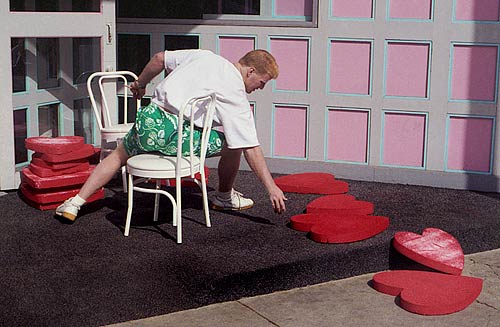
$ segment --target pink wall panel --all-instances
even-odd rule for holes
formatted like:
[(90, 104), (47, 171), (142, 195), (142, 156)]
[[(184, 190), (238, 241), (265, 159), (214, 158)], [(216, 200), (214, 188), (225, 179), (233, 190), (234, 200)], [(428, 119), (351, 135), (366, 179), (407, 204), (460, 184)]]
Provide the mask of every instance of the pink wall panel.
[(328, 115), (328, 125), (327, 158), (330, 160), (357, 162), (363, 163), (367, 161), (368, 124), (368, 112), (364, 111), (350, 110), (329, 110)]
[(276, 59), (280, 69), (280, 74), (276, 81), (276, 89), (280, 90), (301, 91), (308, 91), (308, 57), (309, 39), (299, 39), (271, 38), (271, 51)]
[(453, 49), (452, 82), (452, 86), (451, 98), (457, 100), (471, 100), (494, 101), (495, 99), (497, 60), (497, 46), (463, 45), (455, 45)]
[(486, 118), (452, 117), (449, 122), (448, 133), (448, 145), (447, 150), (448, 156), (447, 165), (447, 169), (454, 170), (489, 172), (490, 167), (493, 125), (493, 120)]
[(426, 116), (417, 114), (386, 113), (384, 119), (383, 159), (383, 164), (402, 166), (423, 167), (424, 163), (425, 136)]
[(219, 36), (219, 54), (227, 59), (233, 63), (237, 62), (243, 55), (250, 51), (255, 49), (255, 40), (253, 37), (235, 36)]
[(331, 0), (331, 7), (332, 11), (331, 14), (333, 17), (356, 18), (372, 18), (372, 14), (373, 0)]
[(390, 0), (389, 15), (391, 18), (410, 19), (419, 19), (426, 20), (431, 18), (432, 0)]
[(307, 124), (307, 107), (281, 106), (276, 106), (274, 116), (274, 155), (277, 156), (302, 158), (306, 157)]
[(500, 1), (498, 0), (455, 0), (455, 18), (458, 20), (466, 20), (489, 21), (498, 21), (499, 17)]
[(390, 42), (387, 46), (386, 86), (386, 96), (420, 97), (424, 98), (427, 96), (429, 55), (430, 48), (429, 44), (405, 43)]
[(368, 95), (370, 90), (370, 73), (371, 51), (371, 42), (332, 41), (330, 51), (330, 91), (339, 93), (358, 94)]
[(275, 15), (280, 16), (312, 16), (312, 0), (275, 0)]

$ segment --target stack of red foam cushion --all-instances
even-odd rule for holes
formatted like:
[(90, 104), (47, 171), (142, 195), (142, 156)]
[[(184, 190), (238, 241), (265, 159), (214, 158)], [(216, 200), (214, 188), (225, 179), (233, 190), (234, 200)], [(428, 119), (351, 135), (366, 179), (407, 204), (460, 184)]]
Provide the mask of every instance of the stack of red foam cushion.
[[(54, 138), (42, 137), (30, 137), (25, 140), (26, 148), (35, 152), (29, 166), (23, 169), (21, 173), (21, 180), (20, 191), (27, 203), (41, 210), (50, 210), (55, 208), (70, 197), (75, 196), (90, 175), (95, 166), (98, 150), (93, 145), (84, 143), (83, 137), (77, 136), (62, 136)], [(104, 198), (104, 189), (101, 189), (88, 199), (89, 202)]]

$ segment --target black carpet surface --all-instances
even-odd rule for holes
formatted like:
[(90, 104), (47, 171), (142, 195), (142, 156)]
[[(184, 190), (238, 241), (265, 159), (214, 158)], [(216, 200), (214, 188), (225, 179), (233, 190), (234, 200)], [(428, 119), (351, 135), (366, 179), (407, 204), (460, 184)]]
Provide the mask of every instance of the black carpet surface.
[[(183, 245), (175, 244), (175, 229), (171, 224), (171, 210), (167, 199), (163, 199), (160, 222), (152, 222), (153, 195), (138, 194), (129, 238), (122, 235), (126, 212), (126, 195), (118, 191), (120, 185), (111, 185), (106, 191), (106, 198), (85, 207), (74, 224), (66, 224), (53, 217), (53, 211), (40, 211), (29, 206), (14, 191), (0, 197), (0, 326), (95, 326), (149, 317), (254, 295), (264, 294), (382, 270), (418, 267), (391, 249), (391, 239), (397, 230), (421, 233), (424, 228), (433, 227), (443, 229), (457, 238), (466, 254), (500, 248), (500, 195), (416, 186), (349, 181), (349, 193), (361, 200), (375, 203), (375, 214), (390, 217), (390, 226), (386, 231), (367, 240), (348, 244), (320, 244), (309, 239), (305, 233), (295, 231), (288, 227), (290, 217), (304, 212), (306, 205), (319, 195), (288, 194), (287, 211), (283, 216), (274, 214), (263, 187), (252, 173), (243, 171), (239, 175), (235, 188), (254, 199), (256, 206), (248, 211), (223, 213), (211, 211), (212, 228), (205, 227), (200, 193), (193, 190), (184, 192)], [(216, 184), (216, 173), (212, 169), (209, 184), (213, 188)]]

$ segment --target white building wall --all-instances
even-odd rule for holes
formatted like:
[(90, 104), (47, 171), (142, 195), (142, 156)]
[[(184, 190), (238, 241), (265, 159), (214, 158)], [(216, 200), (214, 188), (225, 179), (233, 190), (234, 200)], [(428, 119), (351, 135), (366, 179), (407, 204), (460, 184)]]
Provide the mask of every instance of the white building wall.
[[(455, 0), (432, 1), (433, 15), (430, 21), (388, 19), (389, 0), (374, 0), (374, 19), (336, 19), (331, 16), (332, 0), (319, 0), (318, 27), (308, 27), (264, 26), (185, 25), (159, 22), (149, 24), (128, 19), (115, 23), (115, 1), (104, 0), (101, 13), (9, 13), (8, 1), (0, 2), (0, 16), (4, 27), (0, 33), (1, 56), (8, 59), (0, 61), (0, 73), (5, 77), (0, 83), (4, 90), (11, 90), (10, 37), (102, 37), (102, 70), (116, 70), (116, 33), (150, 34), (152, 42), (151, 54), (164, 49), (163, 39), (166, 34), (199, 34), (201, 48), (217, 51), (217, 40), (220, 35), (255, 36), (256, 48), (270, 49), (270, 38), (309, 39), (309, 86), (307, 92), (281, 92), (271, 86), (250, 96), (250, 100), (256, 104), (256, 120), (260, 140), (272, 171), (282, 173), (317, 171), (331, 172), (339, 178), (457, 188), (498, 192), (500, 188), (500, 130), (497, 117), (498, 107), (498, 60), (496, 67), (496, 98), (494, 102), (449, 101), (452, 48), (454, 43), (499, 46), (500, 22), (454, 22)], [(431, 51), (428, 99), (418, 99), (385, 96), (387, 44), (388, 40), (410, 42), (429, 42)], [(469, 117), (486, 117), (493, 120), (491, 170), (482, 172), (470, 171), (455, 171), (447, 168), (448, 121), (450, 115)], [(331, 39), (366, 40), (372, 41), (371, 90), (369, 97), (336, 94), (326, 91), (329, 80), (329, 43)], [(355, 163), (327, 159), (327, 130), (326, 113), (329, 108), (361, 109), (369, 111), (369, 118), (366, 162)], [(389, 112), (423, 115), (426, 121), (424, 162), (421, 167), (384, 164), (384, 116)], [(276, 154), (276, 105), (289, 106), (302, 106), (306, 111), (305, 156), (298, 157)], [(0, 189), (15, 189), (20, 181), (14, 162), (12, 108), (22, 104), (21, 97), (13, 96), (11, 92), (5, 92), (0, 95), (4, 107), (0, 112), (0, 142), (4, 151), (0, 164)], [(72, 111), (64, 110), (64, 135), (71, 135)], [(35, 103), (48, 100), (52, 96), (57, 99), (65, 95), (50, 95), (41, 93)], [(147, 87), (150, 94), (161, 76)], [(35, 133), (33, 121), (30, 129)], [(214, 167), (216, 160), (209, 163)], [(36, 119), (32, 113), (30, 120)]]
[[(389, 0), (374, 0), (374, 19), (336, 19), (331, 16), (332, 0), (320, 0), (319, 5), (318, 27), (222, 26), (163, 24), (157, 21), (153, 24), (134, 24), (132, 20), (118, 21), (118, 33), (150, 33), (152, 38), (152, 53), (163, 50), (163, 35), (168, 34), (200, 34), (200, 48), (217, 51), (217, 36), (222, 35), (256, 36), (256, 47), (270, 50), (269, 39), (273, 37), (298, 38), (310, 38), (309, 88), (307, 92), (278, 92), (269, 85), (266, 89), (252, 94), (249, 99), (257, 104), (256, 120), (259, 136), (271, 170), (277, 173), (291, 173), (309, 171), (331, 172), (339, 178), (433, 186), (498, 192), (500, 188), (499, 175), (500, 170), (499, 131), (497, 115), (498, 99), (492, 102), (462, 101), (449, 101), (452, 49), (453, 43), (499, 46), (500, 22), (454, 22), (455, 0), (430, 1), (433, 7), (431, 19), (426, 21), (389, 19), (388, 13)], [(329, 44), (330, 39), (367, 40), (373, 41), (371, 73), (371, 92), (369, 96), (357, 96), (327, 93), (328, 76)], [(430, 45), (428, 97), (420, 99), (409, 97), (391, 97), (385, 95), (387, 41), (416, 43), (423, 42)], [(494, 122), (491, 133), (492, 151), (491, 169), (487, 171), (455, 171), (447, 167), (448, 121), (450, 115), (469, 118), (486, 117)], [(369, 131), (367, 161), (359, 163), (345, 162), (326, 159), (327, 145), (325, 111), (331, 107), (352, 109), (361, 108), (369, 111)], [(388, 113), (416, 114), (425, 117), (425, 132), (423, 163), (418, 167), (384, 163), (384, 130), (384, 121)], [(307, 113), (306, 156), (297, 158), (275, 155), (274, 121), (276, 104), (305, 106)], [(147, 89), (150, 94), (159, 76)], [(217, 160), (213, 159), (210, 163), (215, 168)], [(291, 52), (290, 61), (295, 56)], [(496, 71), (498, 81), (498, 61)], [(402, 152), (412, 150), (402, 148)]]

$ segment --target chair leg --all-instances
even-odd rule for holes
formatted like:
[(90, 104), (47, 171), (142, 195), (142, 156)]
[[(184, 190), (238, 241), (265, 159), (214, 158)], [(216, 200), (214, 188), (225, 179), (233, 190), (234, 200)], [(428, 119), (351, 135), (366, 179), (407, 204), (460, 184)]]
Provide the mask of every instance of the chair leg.
[(205, 175), (204, 173), (204, 169), (203, 167), (200, 171), (201, 183), (202, 192), (203, 204), (204, 212), (206, 221), (206, 225), (207, 227), (211, 227), (210, 215), (209, 211), (208, 202), (207, 188)]
[(129, 173), (128, 180), (128, 205), (126, 221), (124, 235), (127, 236), (129, 235), (130, 226), (133, 207), (133, 176)]
[(176, 203), (177, 205), (176, 212), (173, 213), (176, 215), (177, 229), (177, 242), (178, 244), (182, 243), (182, 212), (181, 207), (182, 209), (181, 200), (181, 181), (179, 177), (176, 177)]
[[(160, 199), (160, 195), (159, 193), (155, 193), (155, 198), (154, 215), (154, 220), (155, 222), (158, 221), (158, 216)], [(158, 179), (156, 181), (156, 190), (159, 190), (161, 187), (161, 181), (162, 180)]]
[(127, 175), (126, 168), (124, 165), (122, 168), (122, 176), (123, 192), (126, 193), (127, 193)]

